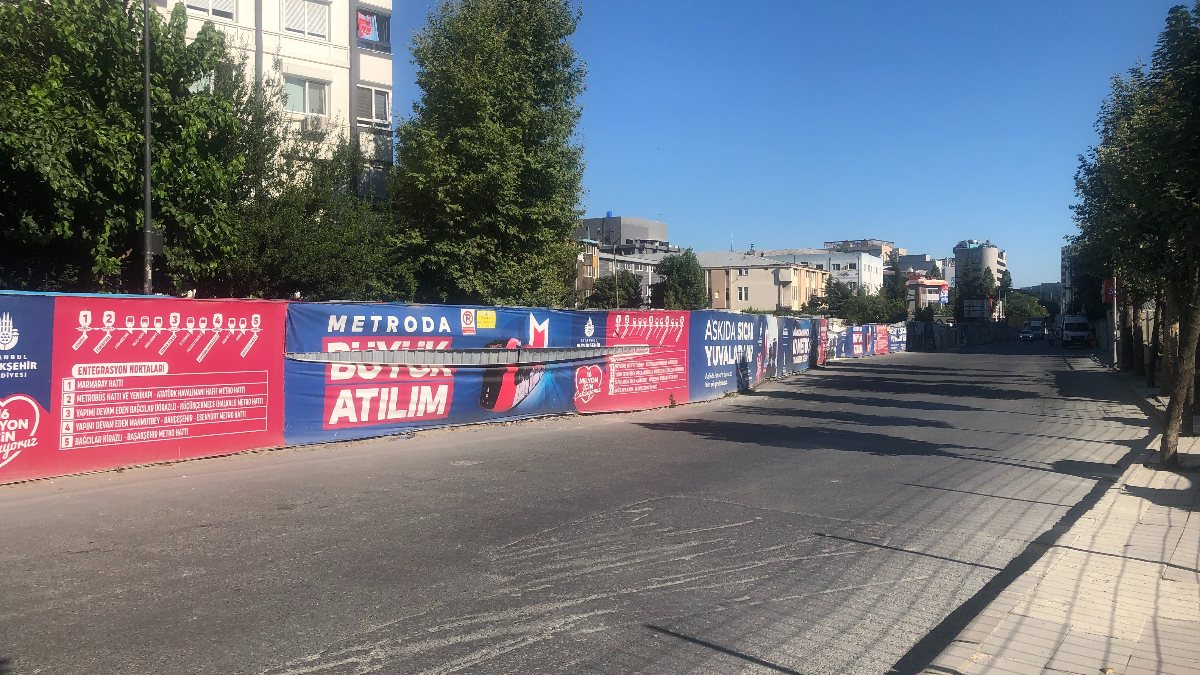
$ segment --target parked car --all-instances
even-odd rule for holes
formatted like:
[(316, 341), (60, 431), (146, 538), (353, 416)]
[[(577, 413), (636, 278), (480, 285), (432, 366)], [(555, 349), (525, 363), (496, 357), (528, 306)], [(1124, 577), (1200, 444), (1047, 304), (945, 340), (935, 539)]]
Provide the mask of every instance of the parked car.
[(1018, 341), (1032, 341), (1042, 336), (1037, 335), (1041, 331), (1036, 331), (1030, 328), (1024, 328), (1018, 333)]

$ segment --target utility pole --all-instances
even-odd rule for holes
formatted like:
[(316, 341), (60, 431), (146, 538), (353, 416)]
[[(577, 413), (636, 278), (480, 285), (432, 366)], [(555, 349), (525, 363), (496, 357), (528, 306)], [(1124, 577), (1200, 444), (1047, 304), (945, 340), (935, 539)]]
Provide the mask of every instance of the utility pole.
[(1117, 369), (1117, 361), (1118, 357), (1117, 342), (1119, 338), (1118, 300), (1117, 273), (1114, 267), (1112, 282), (1112, 315), (1113, 327), (1111, 343), (1112, 343), (1112, 368)]
[(149, 31), (150, 13), (149, 0), (142, 0), (143, 14), (144, 117), (144, 202), (143, 225), (144, 267), (143, 274), (144, 287), (143, 292), (148, 295), (153, 294), (152, 272), (153, 260), (153, 252), (151, 182), (151, 91), (150, 68), (150, 40)]

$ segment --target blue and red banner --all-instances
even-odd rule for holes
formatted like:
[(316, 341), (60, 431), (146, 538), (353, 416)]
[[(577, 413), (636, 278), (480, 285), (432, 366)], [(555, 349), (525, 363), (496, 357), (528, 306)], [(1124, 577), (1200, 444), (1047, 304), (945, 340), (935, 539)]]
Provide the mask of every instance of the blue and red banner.
[[(281, 445), (379, 436), (421, 428), (554, 414), (636, 410), (706, 400), (755, 387), (765, 379), (792, 374), (835, 358), (850, 358), (905, 350), (904, 324), (833, 327), (825, 320), (712, 311), (594, 311), (359, 303), (300, 303), (123, 296), (0, 293), (0, 482), (227, 453)], [(513, 362), (488, 365), (405, 365), (373, 363), (366, 356), (345, 362), (324, 362), (319, 352), (497, 349)], [(599, 357), (559, 362), (538, 361), (538, 348), (622, 347), (633, 349)]]

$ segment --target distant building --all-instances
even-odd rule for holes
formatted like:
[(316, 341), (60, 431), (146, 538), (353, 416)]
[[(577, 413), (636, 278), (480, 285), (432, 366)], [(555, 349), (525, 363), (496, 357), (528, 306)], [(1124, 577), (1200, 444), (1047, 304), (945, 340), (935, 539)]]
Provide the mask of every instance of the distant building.
[(599, 275), (599, 249), (596, 241), (589, 240), (580, 240), (581, 249), (577, 255), (576, 272), (576, 288), (577, 307), (583, 307), (595, 288), (595, 282)]
[(928, 279), (924, 274), (913, 272), (908, 275), (908, 280), (905, 286), (908, 311), (911, 317), (916, 311), (929, 305), (940, 306), (942, 298), (949, 294), (949, 282), (941, 279)]
[(893, 251), (902, 256), (906, 254), (906, 249), (897, 247), (894, 242), (875, 239), (863, 239), (859, 240), (848, 240), (824, 242), (823, 247), (828, 250), (844, 252), (860, 252), (869, 254), (887, 261)]
[(1033, 286), (1017, 289), (1025, 293), (1035, 296), (1041, 301), (1045, 302), (1062, 303), (1063, 287), (1060, 282), (1048, 282)]
[(863, 252), (842, 252), (825, 249), (798, 249), (777, 249), (758, 251), (750, 250), (748, 254), (827, 271), (836, 279), (855, 289), (862, 288), (871, 294), (882, 288), (884, 261), (878, 256)]
[(642, 218), (615, 216), (610, 213), (604, 218), (589, 218), (579, 221), (575, 239), (596, 241), (601, 251), (620, 255), (670, 253), (680, 253), (680, 247), (670, 245), (668, 238), (668, 226), (664, 222)]
[(1000, 282), (1003, 272), (1007, 270), (1006, 252), (990, 241), (965, 240), (959, 242), (954, 248), (956, 273), (961, 273), (966, 265), (970, 265), (983, 274), (984, 269), (990, 269), (997, 283)]
[(783, 262), (767, 257), (731, 252), (696, 253), (705, 274), (710, 309), (744, 310), (749, 309), (799, 311), (813, 298), (822, 296), (829, 273), (815, 267)]
[(626, 271), (635, 275), (640, 280), (643, 297), (642, 306), (649, 306), (651, 299), (651, 286), (663, 279), (657, 272), (657, 265), (665, 257), (670, 254), (664, 253), (637, 255), (622, 255), (600, 250), (597, 255), (597, 278), (612, 276), (619, 271)]
[(1075, 259), (1078, 254), (1078, 246), (1073, 243), (1062, 246), (1060, 253), (1060, 264), (1061, 308), (1064, 313), (1078, 310), (1074, 305), (1077, 295), (1076, 264)]
[(906, 254), (898, 256), (897, 261), (898, 272), (902, 274), (913, 272), (928, 274), (932, 268), (936, 266), (940, 277), (953, 285), (954, 272), (955, 268), (954, 258), (934, 258), (926, 254)]

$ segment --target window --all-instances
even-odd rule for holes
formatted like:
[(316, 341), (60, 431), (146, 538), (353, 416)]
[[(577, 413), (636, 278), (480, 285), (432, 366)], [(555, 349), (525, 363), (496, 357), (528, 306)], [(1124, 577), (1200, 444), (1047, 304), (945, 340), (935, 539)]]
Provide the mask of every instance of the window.
[(847, 268), (847, 269), (852, 270), (856, 270), (857, 268), (857, 263), (848, 263)]
[(839, 263), (836, 263), (832, 264), (832, 270), (835, 271), (840, 271), (841, 269), (841, 264)]
[(749, 301), (749, 287), (738, 287), (738, 301)]
[(389, 91), (370, 87), (360, 86), (357, 89), (356, 114), (359, 121), (375, 122), (387, 125), (390, 119), (389, 98)]
[(328, 84), (324, 82), (292, 77), (285, 77), (285, 85), (286, 107), (289, 111), (311, 115), (327, 115), (328, 111), (326, 103)]
[(283, 0), (284, 6), (284, 30), (290, 33), (328, 39), (329, 29), (330, 3), (320, 0)]
[(391, 53), (390, 36), (390, 17), (379, 13), (360, 9), (356, 11), (357, 21), (357, 33), (359, 46), (368, 49), (387, 53)]
[(748, 276), (750, 272), (751, 271), (747, 268), (739, 268), (738, 271), (738, 276)]
[(824, 265), (822, 264), (817, 264), (816, 267), (817, 270), (824, 270)]
[(215, 17), (233, 20), (234, 16), (235, 0), (186, 0), (185, 4), (187, 8), (193, 12)]

